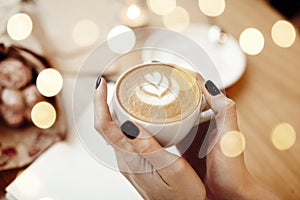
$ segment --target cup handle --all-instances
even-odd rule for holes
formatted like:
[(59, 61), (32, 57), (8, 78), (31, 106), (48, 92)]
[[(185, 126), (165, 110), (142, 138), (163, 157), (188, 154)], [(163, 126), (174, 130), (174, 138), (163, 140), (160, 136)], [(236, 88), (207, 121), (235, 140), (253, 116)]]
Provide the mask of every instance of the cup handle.
[(195, 121), (195, 122), (194, 126), (199, 125), (199, 124), (210, 120), (214, 117), (214, 113), (212, 109), (208, 109), (204, 111), (202, 111), (203, 108), (207, 106), (207, 101), (206, 103), (205, 97), (206, 96), (202, 95), (202, 100), (201, 109), (200, 109), (201, 111), (199, 117), (199, 119)]

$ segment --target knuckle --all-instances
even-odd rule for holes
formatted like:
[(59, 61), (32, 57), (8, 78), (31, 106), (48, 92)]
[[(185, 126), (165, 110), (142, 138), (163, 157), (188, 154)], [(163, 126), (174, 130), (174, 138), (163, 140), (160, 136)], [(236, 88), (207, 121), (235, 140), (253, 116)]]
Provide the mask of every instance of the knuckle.
[(150, 141), (146, 139), (142, 139), (137, 143), (136, 144), (137, 151), (141, 153), (141, 154), (145, 154), (150, 153), (155, 151), (155, 149), (153, 145), (150, 144), (152, 143), (148, 142)]
[(109, 128), (109, 124), (108, 123), (104, 123), (99, 120), (95, 120), (94, 125), (94, 127), (98, 132), (102, 133), (106, 132)]
[(226, 106), (227, 110), (226, 108), (226, 112), (227, 118), (230, 118), (231, 120), (236, 119), (237, 115), (236, 107), (236, 103), (234, 101), (230, 100)]
[(232, 100), (230, 99), (226, 101), (226, 107), (227, 109), (235, 111), (236, 109), (236, 103)]
[(127, 143), (126, 138), (121, 134), (114, 134), (112, 138), (110, 138), (114, 141), (112, 141), (115, 145), (120, 146), (124, 143)]
[(177, 161), (176, 161), (172, 171), (174, 174), (178, 174), (181, 173), (186, 170), (187, 166), (187, 161), (181, 157), (179, 157)]

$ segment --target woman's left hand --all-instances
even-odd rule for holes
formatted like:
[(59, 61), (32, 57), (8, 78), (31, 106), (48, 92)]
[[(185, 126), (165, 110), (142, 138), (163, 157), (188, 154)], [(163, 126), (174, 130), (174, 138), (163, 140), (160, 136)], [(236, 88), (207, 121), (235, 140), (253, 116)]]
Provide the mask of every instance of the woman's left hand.
[(205, 188), (201, 180), (193, 169), (185, 159), (177, 156), (168, 152), (161, 147), (154, 137), (137, 124), (130, 121), (125, 122), (121, 127), (114, 123), (110, 114), (107, 102), (107, 85), (105, 80), (101, 78), (101, 82), (96, 90), (94, 96), (95, 126), (96, 130), (102, 135), (107, 142), (111, 144), (115, 152), (120, 172), (125, 176), (141, 195), (145, 199), (206, 199), (206, 193)]

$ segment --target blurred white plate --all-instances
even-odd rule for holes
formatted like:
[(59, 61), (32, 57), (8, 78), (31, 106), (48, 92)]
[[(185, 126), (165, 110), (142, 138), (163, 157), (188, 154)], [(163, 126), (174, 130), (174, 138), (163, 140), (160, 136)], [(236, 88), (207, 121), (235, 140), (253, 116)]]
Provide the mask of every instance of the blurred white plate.
[(208, 54), (214, 62), (222, 80), (223, 84), (225, 88), (229, 87), (240, 79), (244, 72), (246, 67), (246, 56), (240, 48), (238, 41), (234, 37), (229, 34), (227, 40), (224, 44), (220, 44), (212, 41), (209, 36), (210, 26), (208, 26), (197, 24), (193, 24), (183, 33), (192, 39), (200, 45), (203, 49), (207, 51)]
[[(207, 25), (197, 24), (191, 24), (183, 34), (191, 39), (199, 45), (207, 54), (215, 65), (217, 73), (219, 74), (215, 74), (215, 77), (212, 77), (213, 81), (218, 79), (220, 77), (222, 83), (220, 87), (226, 88), (230, 86), (239, 80), (243, 74), (245, 70), (246, 66), (246, 57), (240, 48), (238, 43), (235, 38), (228, 34), (228, 38), (224, 44), (220, 44), (213, 41), (209, 35), (211, 27)], [(151, 59), (160, 61), (165, 62), (173, 63), (178, 65), (182, 65), (183, 67), (190, 68), (186, 63), (174, 56), (161, 53), (153, 52), (152, 54), (148, 53), (143, 55), (145, 60), (151, 60)], [(160, 43), (161, 47), (164, 45), (161, 43), (174, 43), (175, 46), (177, 41), (171, 40), (160, 39), (160, 36), (154, 34), (150, 35), (146, 42), (148, 46), (154, 45)], [(200, 51), (199, 56), (204, 56), (201, 53)], [(196, 54), (196, 52), (192, 52), (190, 53)]]

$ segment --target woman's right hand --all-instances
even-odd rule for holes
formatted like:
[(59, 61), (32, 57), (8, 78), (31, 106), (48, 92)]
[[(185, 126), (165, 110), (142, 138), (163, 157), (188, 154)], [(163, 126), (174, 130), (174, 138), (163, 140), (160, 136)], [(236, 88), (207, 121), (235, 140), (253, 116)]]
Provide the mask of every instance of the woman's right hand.
[[(207, 81), (202, 87), (206, 100), (208, 104), (215, 114), (216, 128), (212, 131), (215, 133), (207, 133), (212, 135), (210, 142), (210, 145), (215, 145), (206, 157), (206, 174), (204, 182), (206, 187), (208, 197), (215, 199), (278, 199), (278, 197), (257, 183), (250, 174), (247, 169), (244, 160), (244, 156), (243, 152), (237, 156), (229, 157), (222, 151), (221, 147), (222, 137), (230, 131), (239, 131), (237, 120), (237, 115), (235, 102), (220, 92), (213, 82)], [(217, 138), (217, 142), (213, 140)]]

